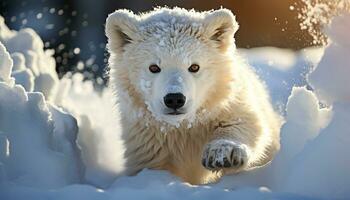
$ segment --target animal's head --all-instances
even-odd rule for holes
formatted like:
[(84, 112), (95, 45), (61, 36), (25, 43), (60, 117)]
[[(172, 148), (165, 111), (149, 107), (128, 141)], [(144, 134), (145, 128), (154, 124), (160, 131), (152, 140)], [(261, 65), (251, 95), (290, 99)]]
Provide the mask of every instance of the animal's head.
[(108, 47), (110, 55), (111, 79), (118, 85), (118, 89), (126, 91), (137, 106), (146, 106), (156, 119), (167, 122), (174, 125), (184, 120), (191, 121), (204, 109), (208, 111), (221, 103), (227, 97), (231, 79), (232, 55), (234, 47), (234, 34), (239, 27), (232, 12), (226, 9), (204, 12), (198, 12), (177, 8), (172, 9), (162, 8), (145, 14), (136, 15), (126, 10), (118, 10), (108, 16), (106, 24), (106, 34), (108, 38)]

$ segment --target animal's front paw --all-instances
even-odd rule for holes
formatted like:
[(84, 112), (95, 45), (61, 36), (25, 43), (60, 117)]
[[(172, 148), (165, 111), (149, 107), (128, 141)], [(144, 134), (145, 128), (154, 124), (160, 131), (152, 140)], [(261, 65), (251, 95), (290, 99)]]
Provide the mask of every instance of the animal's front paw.
[(237, 143), (233, 141), (225, 139), (218, 139), (208, 143), (205, 147), (202, 157), (202, 165), (206, 168), (210, 170), (219, 170), (225, 168), (229, 168), (234, 169), (238, 171), (245, 168), (247, 164), (248, 160), (247, 147), (246, 145)]

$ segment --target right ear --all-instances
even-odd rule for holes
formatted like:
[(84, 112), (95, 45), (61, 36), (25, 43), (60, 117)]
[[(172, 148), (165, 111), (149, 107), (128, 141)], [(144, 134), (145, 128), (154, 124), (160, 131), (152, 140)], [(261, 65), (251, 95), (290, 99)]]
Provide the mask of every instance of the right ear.
[(237, 31), (239, 26), (233, 14), (230, 10), (224, 8), (220, 8), (222, 9), (211, 11), (207, 14), (207, 15), (204, 20), (204, 28), (206, 37), (219, 49), (223, 51), (226, 51), (229, 47), (234, 45), (234, 35), (236, 31)]
[(115, 51), (118, 52), (123, 52), (123, 50), (124, 46), (134, 41), (138, 38), (137, 34), (138, 30), (137, 26), (138, 22), (136, 15), (135, 15), (130, 11), (123, 9), (115, 11), (108, 16), (106, 22), (105, 32), (108, 38), (108, 46), (109, 50)]

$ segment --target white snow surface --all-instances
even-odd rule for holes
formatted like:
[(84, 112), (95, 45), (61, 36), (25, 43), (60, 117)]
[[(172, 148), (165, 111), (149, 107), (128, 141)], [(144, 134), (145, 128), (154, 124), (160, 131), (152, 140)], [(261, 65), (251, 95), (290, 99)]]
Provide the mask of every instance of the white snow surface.
[(81, 73), (59, 80), (54, 70), (55, 66), (51, 51), (44, 51), (41, 39), (32, 29), (24, 29), (17, 32), (8, 29), (0, 16), (0, 199), (128, 199), (346, 199), (350, 197), (350, 158), (348, 154), (348, 148), (350, 144), (350, 92), (349, 88), (350, 60), (349, 31), (350, 14), (335, 18), (326, 31), (331, 41), (325, 49), (308, 49), (298, 52), (273, 48), (263, 48), (241, 51), (265, 82), (270, 90), (274, 104), (284, 111), (286, 122), (282, 128), (281, 137), (281, 150), (273, 162), (266, 166), (236, 175), (226, 176), (218, 183), (198, 186), (185, 183), (167, 172), (147, 169), (132, 177), (123, 176), (123, 147), (120, 137), (119, 114), (114, 106), (116, 101), (112, 92), (108, 88), (97, 92), (90, 81), (84, 81)]

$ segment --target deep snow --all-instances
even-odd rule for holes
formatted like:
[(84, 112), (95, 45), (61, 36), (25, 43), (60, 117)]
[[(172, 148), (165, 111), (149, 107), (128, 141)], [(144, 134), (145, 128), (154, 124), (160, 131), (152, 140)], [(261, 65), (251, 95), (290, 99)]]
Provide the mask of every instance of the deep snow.
[(282, 129), (281, 137), (282, 149), (271, 164), (265, 167), (233, 176), (226, 176), (219, 183), (203, 186), (192, 186), (163, 171), (145, 170), (133, 177), (121, 176), (114, 180), (123, 171), (122, 145), (119, 139), (118, 114), (113, 108), (114, 100), (111, 90), (95, 91), (90, 81), (82, 82), (83, 77), (79, 74), (59, 80), (55, 72), (55, 63), (50, 50), (44, 51), (40, 37), (32, 29), (24, 29), (17, 32), (9, 30), (0, 16), (0, 86), (0, 199), (133, 199), (289, 199), (350, 198), (350, 159), (347, 148), (350, 144), (350, 95), (348, 74), (350, 74), (350, 45), (349, 33), (350, 15), (335, 18), (326, 32), (330, 37), (331, 43), (324, 49), (307, 49), (297, 52), (272, 48), (263, 48), (240, 51), (256, 69), (271, 91), (273, 101), (277, 108), (286, 113), (286, 122)]

